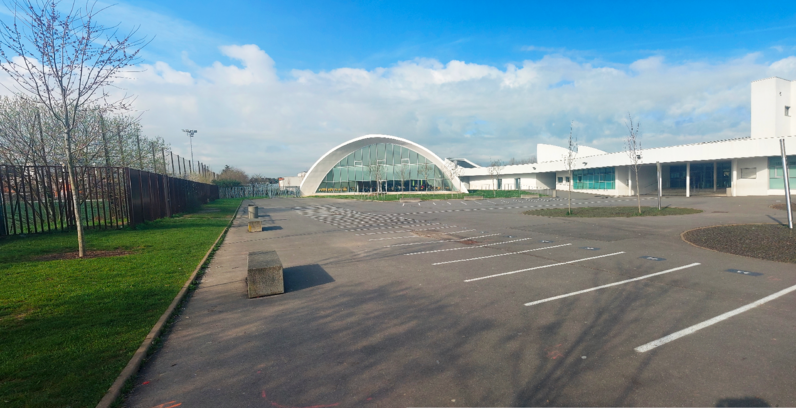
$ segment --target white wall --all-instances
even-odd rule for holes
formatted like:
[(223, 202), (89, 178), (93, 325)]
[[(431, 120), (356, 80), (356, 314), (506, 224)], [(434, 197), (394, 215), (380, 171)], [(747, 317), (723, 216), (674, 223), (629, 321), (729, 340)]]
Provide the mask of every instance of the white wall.
[[(736, 196), (743, 196), (768, 195), (769, 176), (768, 167), (768, 158), (748, 158), (746, 159), (738, 159), (738, 170), (736, 184)], [(742, 168), (754, 168), (756, 179), (742, 179)]]
[[(751, 138), (758, 138), (790, 136), (796, 134), (796, 122), (792, 119), (796, 114), (793, 110), (796, 106), (794, 102), (796, 94), (793, 90), (796, 83), (782, 78), (773, 77), (752, 82), (751, 91)], [(789, 116), (785, 116), (785, 105), (792, 108)]]

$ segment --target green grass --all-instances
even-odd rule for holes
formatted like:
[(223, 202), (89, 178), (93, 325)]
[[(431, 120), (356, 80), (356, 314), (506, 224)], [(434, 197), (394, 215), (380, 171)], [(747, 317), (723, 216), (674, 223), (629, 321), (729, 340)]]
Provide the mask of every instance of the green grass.
[(132, 230), (87, 231), (86, 240), (88, 250), (131, 250), (133, 254), (119, 257), (49, 261), (35, 261), (36, 257), (48, 254), (77, 251), (75, 233), (55, 233), (21, 237), (9, 237), (0, 240), (0, 404), (5, 407), (91, 407), (97, 404), (226, 225), (240, 203), (241, 199), (224, 199), (205, 206), (219, 211), (188, 214), (143, 224)]
[(478, 195), (482, 196), (486, 198), (518, 198), (522, 195), (532, 195), (536, 194), (525, 191), (519, 190), (469, 190), (470, 195)]
[(637, 207), (577, 207), (572, 209), (572, 214), (568, 214), (568, 208), (563, 208), (531, 210), (522, 213), (528, 215), (555, 217), (575, 217), (590, 218), (613, 217), (661, 216), (694, 214), (703, 212), (701, 210), (688, 208), (664, 207), (660, 210), (655, 207), (641, 207), (642, 212), (640, 215)]

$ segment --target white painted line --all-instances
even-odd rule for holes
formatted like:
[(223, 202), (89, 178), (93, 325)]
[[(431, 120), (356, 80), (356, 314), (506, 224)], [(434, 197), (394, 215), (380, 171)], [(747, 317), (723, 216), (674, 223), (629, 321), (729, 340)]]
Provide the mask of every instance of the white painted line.
[[(412, 243), (402, 244), (398, 244), (386, 246), (384, 247), (406, 246), (424, 244), (438, 243), (447, 242), (455, 242), (464, 241), (472, 239), (480, 238), (498, 235), (502, 235), (499, 233), (491, 234), (472, 237), (455, 240), (448, 240), (428, 241)], [(469, 230), (459, 231), (461, 232), (474, 231), (474, 229)]]
[[(494, 243), (487, 244), (476, 246), (469, 246), (454, 248), (429, 251), (418, 252), (406, 254), (404, 255), (416, 255), (421, 254), (441, 252), (458, 250), (475, 248), (479, 248), (510, 243), (528, 240), (534, 238), (522, 238), (524, 239), (519, 239)], [(456, 241), (463, 241), (479, 237), (473, 237)], [(501, 235), (499, 234), (492, 234), (495, 235)]]
[(559, 263), (540, 266), (536, 267), (513, 271), (492, 275), (476, 278), (468, 279), (463, 282), (469, 282), (496, 277), (524, 272), (558, 266), (591, 260), (601, 258), (617, 255), (625, 253), (624, 251), (620, 252), (581, 259)]
[(636, 348), (635, 351), (642, 353), (653, 349), (670, 342), (722, 321), (773, 300), (791, 292), (796, 291), (796, 285), (775, 293), (750, 304), (720, 315), (708, 320), (664, 337)]
[(540, 248), (531, 249), (522, 251), (492, 255), (472, 258), (441, 262), (436, 263), (432, 264), (433, 266), (452, 263), (463, 262), (468, 261), (485, 259), (503, 256), (518, 254), (536, 251), (555, 248), (572, 245), (571, 243), (570, 243)]
[(394, 237), (381, 238), (375, 239), (370, 239), (367, 241), (372, 241), (391, 240), (397, 239), (416, 238), (421, 238), (421, 237), (414, 235), (410, 236)]
[(600, 286), (592, 288), (561, 295), (540, 300), (532, 302), (526, 303), (525, 306), (531, 306), (567, 297), (598, 290), (605, 288), (619, 285), (648, 278), (689, 268), (700, 265), (700, 263), (694, 263), (687, 265), (663, 271), (634, 278)]

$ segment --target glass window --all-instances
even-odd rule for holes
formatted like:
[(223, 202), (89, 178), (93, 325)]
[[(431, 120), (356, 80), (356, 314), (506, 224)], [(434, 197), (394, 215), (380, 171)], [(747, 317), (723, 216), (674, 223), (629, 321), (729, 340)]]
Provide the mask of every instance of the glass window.
[[(576, 170), (573, 170), (573, 189), (596, 189), (600, 190), (615, 189), (615, 168), (610, 167), (608, 168), (603, 168)], [(569, 181), (569, 177), (566, 177), (567, 181)]]
[(350, 153), (333, 166), (319, 185), (317, 192), (322, 193), (336, 193), (376, 191), (376, 175), (371, 166), (379, 164), (383, 190), (396, 192), (405, 191), (429, 191), (454, 190), (445, 172), (422, 155), (409, 149), (389, 143), (366, 146)]
[[(769, 189), (784, 189), (784, 173), (782, 165), (782, 157), (770, 157), (768, 161), (769, 173)], [(787, 160), (789, 177), (789, 181), (791, 189), (796, 189), (795, 184), (796, 186), (796, 156), (788, 156)]]
[(393, 144), (386, 144), (385, 149), (386, 147), (386, 152), (385, 156), (386, 164), (391, 165), (393, 165), (394, 161), (393, 156)]
[(410, 164), (417, 164), (418, 162), (418, 155), (416, 152), (412, 151), (410, 151), (409, 154)]
[(384, 143), (379, 143), (377, 146), (377, 158), (380, 160), (384, 160), (385, 156), (385, 151), (386, 151)]

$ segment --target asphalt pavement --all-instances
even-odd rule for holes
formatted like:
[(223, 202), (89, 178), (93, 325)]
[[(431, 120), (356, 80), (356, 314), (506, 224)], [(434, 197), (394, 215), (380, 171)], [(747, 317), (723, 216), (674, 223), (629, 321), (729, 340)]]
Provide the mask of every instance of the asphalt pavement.
[[(582, 218), (563, 219), (522, 215), (523, 210), (566, 206), (566, 198), (461, 200), (444, 200), (413, 203), (284, 198), (257, 200), (264, 231), (246, 232), (245, 204), (208, 270), (159, 350), (144, 366), (126, 407), (219, 407), (586, 406), (795, 406), (796, 398), (796, 290), (795, 266), (702, 250), (681, 240), (680, 234), (688, 229), (719, 224), (786, 222), (785, 211), (771, 209), (778, 197), (665, 197), (664, 205), (703, 209), (701, 214), (659, 217), (594, 219)], [(276, 249), (284, 265), (285, 294), (255, 299), (246, 298), (246, 253)], [(573, 200), (573, 206), (635, 205), (635, 198), (585, 197)], [(642, 205), (657, 205), (654, 197), (643, 197)]]

